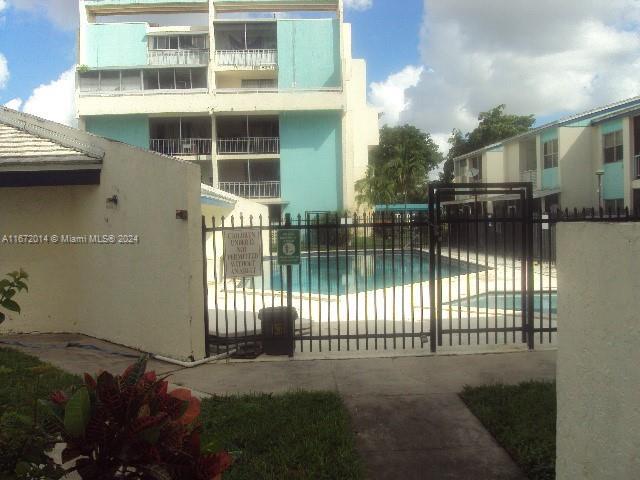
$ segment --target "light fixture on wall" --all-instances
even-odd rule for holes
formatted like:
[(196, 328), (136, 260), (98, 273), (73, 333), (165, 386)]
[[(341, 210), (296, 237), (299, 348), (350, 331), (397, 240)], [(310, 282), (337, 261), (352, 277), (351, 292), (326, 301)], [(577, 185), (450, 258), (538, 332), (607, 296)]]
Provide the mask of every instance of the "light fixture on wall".
[(111, 209), (115, 209), (118, 205), (119, 200), (117, 195), (113, 195), (112, 197), (108, 197), (106, 200), (106, 204), (107, 208)]
[(596, 175), (598, 180), (598, 207), (601, 211), (603, 207), (603, 202), (602, 181), (602, 177), (603, 177), (605, 173), (603, 169), (600, 169), (596, 171)]

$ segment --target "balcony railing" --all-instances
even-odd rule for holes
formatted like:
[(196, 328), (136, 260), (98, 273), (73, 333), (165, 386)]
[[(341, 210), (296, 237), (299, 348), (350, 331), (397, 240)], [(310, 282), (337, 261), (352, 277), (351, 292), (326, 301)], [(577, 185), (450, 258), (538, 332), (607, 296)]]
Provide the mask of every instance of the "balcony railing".
[(520, 172), (520, 181), (523, 182), (529, 182), (533, 184), (534, 186), (537, 185), (537, 171), (535, 170), (527, 170), (529, 171), (524, 171)]
[(231, 194), (246, 198), (258, 199), (259, 198), (279, 198), (281, 181), (257, 181), (255, 182), (219, 182), (218, 187), (222, 190)]
[(148, 61), (149, 65), (156, 65), (160, 66), (175, 65), (205, 66), (208, 65), (209, 59), (209, 50), (202, 49), (190, 50), (161, 49), (153, 49), (148, 51)]
[(243, 67), (258, 68), (277, 68), (277, 50), (273, 49), (257, 49), (255, 50), (217, 50), (215, 53), (215, 59), (217, 66)]
[(175, 139), (150, 139), (150, 150), (167, 155), (175, 156), (176, 155), (211, 155), (212, 151), (212, 139), (196, 138), (185, 138)]
[(246, 137), (244, 138), (223, 138), (217, 140), (217, 153), (222, 155), (229, 154), (280, 154), (280, 145), (278, 137)]

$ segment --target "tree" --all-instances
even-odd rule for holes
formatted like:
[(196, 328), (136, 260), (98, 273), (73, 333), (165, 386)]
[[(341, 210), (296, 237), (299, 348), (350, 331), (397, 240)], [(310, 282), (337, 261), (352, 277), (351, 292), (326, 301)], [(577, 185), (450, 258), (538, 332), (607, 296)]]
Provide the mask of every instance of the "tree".
[(454, 164), (453, 159), (513, 136), (523, 133), (530, 129), (536, 121), (534, 115), (524, 115), (524, 116), (505, 114), (506, 105), (502, 104), (488, 111), (480, 113), (478, 118), (479, 124), (472, 132), (464, 134), (458, 129), (454, 129), (448, 142), (451, 146), (440, 178), (443, 182), (452, 182), (454, 175)]
[(359, 205), (364, 205), (424, 202), (427, 195), (428, 174), (442, 161), (443, 157), (435, 143), (428, 134), (411, 125), (395, 127), (384, 126), (380, 132), (380, 144), (372, 153), (365, 177), (356, 183), (356, 200)]

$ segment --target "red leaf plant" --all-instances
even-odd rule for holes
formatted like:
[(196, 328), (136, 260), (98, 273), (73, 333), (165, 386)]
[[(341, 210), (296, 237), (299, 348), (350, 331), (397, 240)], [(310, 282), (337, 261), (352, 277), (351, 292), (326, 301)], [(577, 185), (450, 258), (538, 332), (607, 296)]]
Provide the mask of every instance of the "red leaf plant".
[(46, 405), (48, 414), (45, 421), (49, 430), (60, 435), (66, 446), (62, 454), (63, 463), (74, 462), (68, 471), (77, 471), (82, 479), (120, 479), (161, 480), (178, 479), (211, 480), (218, 479), (230, 467), (232, 460), (228, 452), (208, 453), (200, 449), (200, 401), (185, 389), (177, 389), (169, 393), (166, 379), (159, 379), (154, 372), (146, 372), (147, 358), (143, 357), (118, 376), (103, 371), (95, 378), (85, 373), (83, 385), (72, 392), (54, 392)]

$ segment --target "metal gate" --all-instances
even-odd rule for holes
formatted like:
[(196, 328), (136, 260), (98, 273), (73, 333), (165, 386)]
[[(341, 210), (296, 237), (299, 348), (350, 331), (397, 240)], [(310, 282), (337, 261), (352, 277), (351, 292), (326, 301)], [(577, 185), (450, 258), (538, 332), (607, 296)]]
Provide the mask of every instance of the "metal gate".
[[(357, 351), (378, 352), (400, 351), (417, 352), (504, 345), (520, 345), (533, 349), (535, 343), (554, 343), (556, 330), (555, 220), (534, 212), (531, 183), (506, 183), (502, 184), (435, 184), (430, 186), (428, 203), (420, 211), (384, 212), (371, 215), (342, 216), (319, 212), (272, 222), (262, 218), (212, 218), (210, 227), (204, 226), (207, 325), (206, 332), (208, 353), (251, 357), (260, 353), (262, 335), (259, 313), (262, 308), (285, 306), (289, 303), (299, 312), (293, 331), (296, 354)], [(262, 274), (244, 278), (228, 278), (224, 264), (223, 233), (252, 228), (262, 236)], [(301, 231), (301, 264), (290, 267), (279, 265), (277, 257), (277, 237), (283, 229)]]
[[(539, 278), (538, 285), (552, 286), (550, 270), (543, 272), (545, 266), (542, 255), (534, 266), (534, 224), (540, 227), (540, 242), (544, 235), (542, 222), (535, 222), (531, 183), (470, 183), (466, 184), (432, 184), (429, 189), (430, 233), (430, 264), (435, 266), (430, 271), (430, 313), (431, 329), (437, 331), (437, 347), (448, 347), (511, 344), (525, 344), (533, 350), (535, 334), (546, 332), (550, 335), (556, 330), (551, 290), (536, 289), (536, 272)], [(462, 261), (466, 269), (459, 275), (450, 275), (451, 265)], [(436, 345), (431, 344), (431, 350), (435, 351)]]
[[(387, 212), (370, 215), (341, 216), (318, 212), (274, 223), (262, 218), (212, 218), (212, 226), (203, 229), (208, 259), (208, 308), (207, 345), (211, 354), (229, 352), (235, 355), (251, 355), (260, 350), (261, 324), (258, 314), (262, 308), (287, 306), (288, 295), (287, 286), (291, 285), (291, 301), (298, 314), (294, 329), (296, 354), (327, 352), (412, 350), (419, 351), (435, 340), (429, 326), (429, 267), (428, 263), (429, 225), (425, 206), (421, 212)], [(242, 228), (255, 229), (263, 234), (263, 268), (260, 276), (234, 279), (228, 278), (225, 271), (221, 238), (224, 233)], [(277, 263), (277, 239), (279, 232), (286, 229), (300, 230), (302, 242), (301, 263), (290, 268)]]

